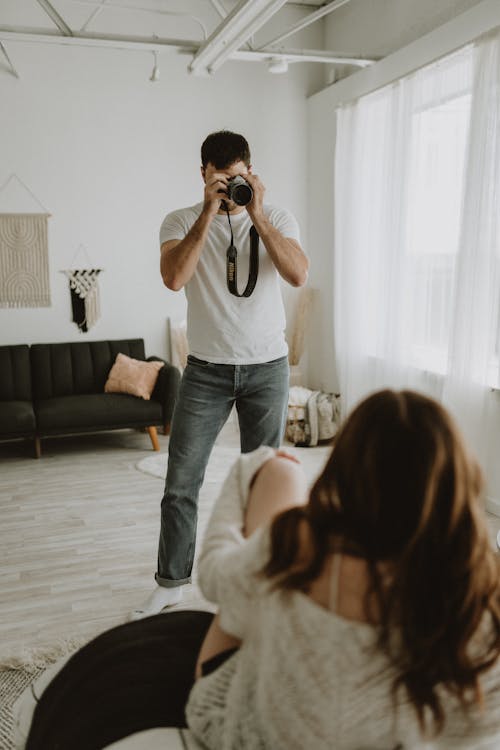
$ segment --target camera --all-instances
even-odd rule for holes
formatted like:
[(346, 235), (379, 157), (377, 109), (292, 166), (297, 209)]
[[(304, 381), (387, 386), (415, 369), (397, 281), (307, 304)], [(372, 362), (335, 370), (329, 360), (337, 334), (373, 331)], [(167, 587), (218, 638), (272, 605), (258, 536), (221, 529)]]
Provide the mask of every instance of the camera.
[(237, 175), (230, 179), (228, 183), (227, 194), (229, 199), (240, 206), (245, 206), (253, 199), (253, 189), (245, 179), (241, 175)]

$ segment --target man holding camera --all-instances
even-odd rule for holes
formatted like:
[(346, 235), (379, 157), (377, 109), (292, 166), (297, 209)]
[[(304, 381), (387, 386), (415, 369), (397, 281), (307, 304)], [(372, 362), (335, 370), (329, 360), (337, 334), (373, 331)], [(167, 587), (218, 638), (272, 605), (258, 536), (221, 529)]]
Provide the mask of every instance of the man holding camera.
[(168, 288), (175, 291), (185, 288), (188, 305), (187, 331), (190, 354), (183, 375), (172, 421), (166, 482), (161, 508), (161, 524), (155, 589), (141, 608), (134, 611), (132, 619), (148, 616), (180, 601), (183, 585), (190, 582), (195, 548), (198, 494), (213, 445), (233, 406), (237, 409), (242, 454), (264, 445), (279, 447), (284, 432), (287, 408), (289, 372), (285, 335), (285, 317), (278, 275), (294, 286), (302, 286), (307, 278), (308, 260), (300, 246), (297, 222), (288, 211), (263, 203), (265, 188), (259, 177), (252, 173), (248, 143), (243, 136), (227, 131), (219, 131), (208, 136), (201, 147), (201, 172), (205, 185), (203, 203), (167, 214), (160, 231), (162, 279)]

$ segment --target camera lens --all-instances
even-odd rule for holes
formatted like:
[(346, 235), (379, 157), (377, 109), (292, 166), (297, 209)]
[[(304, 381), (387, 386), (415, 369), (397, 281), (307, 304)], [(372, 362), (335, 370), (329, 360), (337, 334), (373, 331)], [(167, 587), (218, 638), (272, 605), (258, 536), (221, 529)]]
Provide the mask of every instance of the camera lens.
[(250, 185), (241, 176), (237, 176), (229, 182), (228, 189), (228, 198), (238, 205), (243, 206), (247, 205), (253, 199), (253, 191)]
[(233, 192), (233, 199), (235, 203), (242, 206), (248, 204), (252, 200), (253, 192), (249, 185), (237, 185)]

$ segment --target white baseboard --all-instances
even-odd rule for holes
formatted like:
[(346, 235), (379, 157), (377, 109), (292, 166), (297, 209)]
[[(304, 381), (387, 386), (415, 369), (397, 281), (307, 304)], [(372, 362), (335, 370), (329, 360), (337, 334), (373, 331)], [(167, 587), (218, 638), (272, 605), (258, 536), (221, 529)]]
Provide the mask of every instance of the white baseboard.
[(496, 516), (500, 517), (500, 500), (495, 498), (490, 497), (486, 497), (486, 501), (485, 506), (487, 511)]

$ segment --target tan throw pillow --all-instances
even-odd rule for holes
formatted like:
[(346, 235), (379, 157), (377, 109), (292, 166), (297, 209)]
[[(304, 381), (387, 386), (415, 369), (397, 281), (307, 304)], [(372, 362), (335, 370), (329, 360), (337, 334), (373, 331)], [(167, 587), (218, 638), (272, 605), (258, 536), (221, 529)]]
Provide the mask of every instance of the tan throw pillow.
[(119, 353), (110, 372), (104, 389), (106, 393), (125, 393), (149, 400), (157, 379), (159, 371), (165, 363), (156, 361), (147, 362), (134, 359), (123, 354)]

